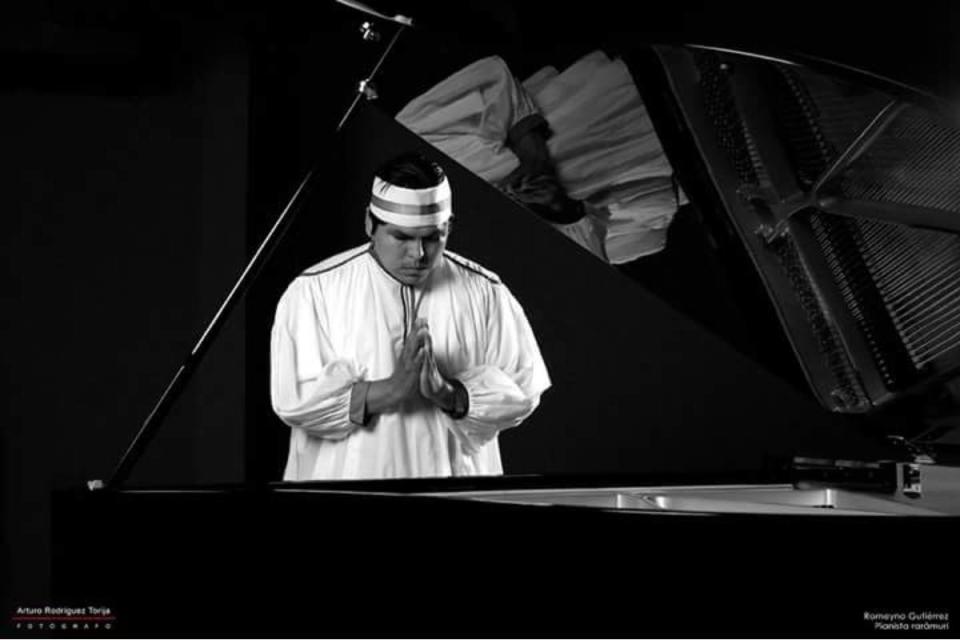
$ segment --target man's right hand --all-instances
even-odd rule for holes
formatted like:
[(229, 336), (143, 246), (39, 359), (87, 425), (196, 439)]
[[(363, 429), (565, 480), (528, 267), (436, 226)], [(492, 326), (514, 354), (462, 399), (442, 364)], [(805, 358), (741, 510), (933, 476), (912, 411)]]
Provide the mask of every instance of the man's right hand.
[(393, 374), (388, 379), (393, 390), (395, 404), (399, 404), (408, 399), (418, 397), (420, 392), (420, 372), (427, 353), (427, 343), (429, 339), (429, 331), (425, 320), (417, 319), (414, 324), (410, 333), (406, 338)]
[(365, 414), (376, 414), (390, 411), (407, 400), (420, 396), (420, 373), (426, 354), (426, 343), (429, 333), (425, 321), (417, 320), (414, 325), (403, 346), (393, 373), (389, 378), (370, 382), (366, 397)]

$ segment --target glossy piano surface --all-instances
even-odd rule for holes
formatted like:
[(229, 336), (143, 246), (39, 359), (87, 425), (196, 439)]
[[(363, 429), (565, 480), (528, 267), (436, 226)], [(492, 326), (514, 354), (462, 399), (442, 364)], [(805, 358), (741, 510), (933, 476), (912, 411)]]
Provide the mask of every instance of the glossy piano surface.
[(467, 492), (448, 494), (433, 494), (451, 498), (526, 505), (563, 505), (606, 509), (681, 512), (708, 514), (737, 513), (817, 516), (830, 515), (887, 515), (936, 516), (959, 515), (931, 509), (901, 499), (828, 487), (795, 488), (791, 485), (722, 485), (718, 486), (672, 487), (626, 487), (585, 490), (562, 489), (537, 491)]
[(304, 494), (340, 491), (347, 493), (371, 493), (542, 507), (561, 506), (627, 513), (641, 511), (649, 514), (681, 512), (705, 515), (737, 514), (950, 517), (960, 517), (960, 499), (954, 489), (960, 481), (960, 468), (944, 466), (922, 466), (916, 469), (919, 481), (916, 486), (904, 485), (905, 466), (890, 464), (863, 469), (857, 477), (846, 476), (845, 480), (803, 477), (796, 470), (765, 474), (702, 475), (668, 476), (536, 476), (519, 476), (379, 481), (353, 481), (271, 484), (271, 490), (279, 493)]

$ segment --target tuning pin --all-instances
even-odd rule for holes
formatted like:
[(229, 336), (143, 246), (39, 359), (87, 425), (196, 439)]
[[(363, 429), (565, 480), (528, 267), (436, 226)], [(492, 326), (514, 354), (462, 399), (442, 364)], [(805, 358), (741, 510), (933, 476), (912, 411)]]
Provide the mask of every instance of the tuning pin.
[(363, 40), (370, 42), (378, 42), (380, 39), (380, 34), (375, 30), (372, 22), (366, 21), (360, 25), (360, 30)]
[(359, 84), (359, 92), (363, 94), (366, 99), (371, 101), (378, 99), (378, 93), (373, 83), (367, 80), (362, 80)]

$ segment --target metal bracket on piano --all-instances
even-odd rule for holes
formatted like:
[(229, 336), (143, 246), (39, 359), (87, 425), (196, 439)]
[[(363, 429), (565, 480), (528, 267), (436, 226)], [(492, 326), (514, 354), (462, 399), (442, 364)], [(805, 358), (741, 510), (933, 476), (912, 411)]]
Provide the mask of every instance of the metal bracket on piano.
[(772, 188), (756, 187), (748, 185), (741, 186), (738, 193), (753, 205), (765, 208), (768, 214), (775, 222), (758, 226), (755, 231), (768, 245), (788, 233), (789, 219), (801, 211), (811, 208), (824, 209), (838, 199), (822, 196), (822, 192), (825, 187), (840, 175), (875, 142), (908, 105), (894, 99), (889, 103), (862, 129), (858, 135), (823, 172), (817, 179), (809, 191), (797, 192), (782, 199)]
[(898, 464), (898, 484), (904, 495), (913, 498), (919, 498), (922, 494), (921, 465), (929, 465), (936, 464), (936, 460), (929, 449), (921, 444), (899, 435), (888, 435), (886, 440), (905, 451), (908, 457), (913, 459)]
[(784, 199), (777, 199), (770, 191), (762, 188), (751, 187), (744, 185), (737, 191), (754, 206), (763, 208), (768, 216), (777, 221), (773, 224), (760, 224), (754, 232), (763, 239), (766, 243), (770, 244), (788, 233), (788, 223), (793, 216), (802, 211), (816, 205), (816, 194), (811, 192), (793, 194)]
[(893, 444), (905, 450), (915, 463), (920, 464), (935, 464), (936, 461), (930, 449), (922, 444), (913, 439), (908, 439), (902, 436), (896, 435), (888, 435), (887, 440)]
[[(396, 16), (392, 18), (386, 18), (399, 23), (400, 25), (387, 45), (369, 75), (359, 83), (357, 92), (354, 97), (352, 102), (337, 126), (336, 131), (340, 131), (355, 108), (361, 97), (371, 100), (377, 99), (378, 95), (376, 90), (372, 83), (372, 79), (377, 73), (388, 55), (393, 48), (405, 27), (413, 24), (411, 20), (402, 16)], [(367, 27), (368, 22), (361, 26), (362, 37), (367, 41), (378, 41), (380, 36)], [(337, 0), (343, 4), (359, 8), (364, 5), (347, 0)]]
[(374, 27), (373, 23), (367, 21), (361, 24), (360, 30), (363, 41), (374, 42), (378, 42), (381, 37), (380, 33)]
[(840, 487), (852, 490), (871, 491), (886, 493), (895, 493), (900, 485), (897, 463), (893, 461), (867, 461), (815, 458), (798, 456), (793, 458), (789, 470), (793, 486), (824, 485)]
[(918, 498), (922, 496), (921, 465), (935, 464), (935, 460), (925, 448), (900, 436), (887, 436), (887, 440), (903, 452), (903, 457), (898, 456), (894, 459), (873, 461), (859, 461), (798, 457), (794, 457), (790, 466), (791, 481), (796, 486), (815, 484), (838, 486), (850, 489), (882, 492), (887, 493), (901, 493), (908, 498)]
[(378, 92), (374, 84), (369, 79), (365, 79), (359, 82), (358, 93), (362, 94), (368, 101), (376, 100), (379, 96)]

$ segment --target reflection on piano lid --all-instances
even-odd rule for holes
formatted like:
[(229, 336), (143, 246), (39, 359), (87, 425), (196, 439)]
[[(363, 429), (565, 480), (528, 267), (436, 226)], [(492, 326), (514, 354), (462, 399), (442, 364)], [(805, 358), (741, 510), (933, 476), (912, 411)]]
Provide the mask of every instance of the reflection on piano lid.
[[(960, 371), (960, 153), (960, 130), (941, 113), (942, 106), (933, 97), (847, 69), (834, 69), (701, 47), (653, 47), (675, 113), (680, 114), (690, 147), (706, 169), (717, 203), (696, 200), (693, 205), (732, 226), (765, 288), (814, 395), (825, 408), (843, 413), (870, 413), (908, 395), (927, 393)], [(548, 66), (521, 82), (498, 56), (475, 61), (411, 101), (397, 115), (398, 120), (472, 171), (554, 223), (545, 201), (561, 211), (569, 200), (585, 203), (582, 220), (554, 225), (592, 253), (616, 265), (662, 251), (670, 222), (688, 197), (676, 183), (670, 159), (691, 152), (670, 148), (654, 127), (671, 126), (649, 112), (636, 86), (656, 81), (623, 60), (595, 50), (562, 71)], [(519, 177), (554, 172), (560, 190), (523, 194), (510, 187)], [(521, 141), (532, 137), (541, 145), (534, 152)], [(695, 176), (679, 175), (689, 185)]]
[(474, 61), (407, 103), (396, 116), (397, 120), (468, 169), (555, 224), (557, 229), (604, 261), (618, 265), (662, 250), (667, 228), (678, 208), (688, 200), (673, 179), (673, 172), (625, 61), (595, 49), (562, 70), (546, 65), (521, 82), (497, 55)]

